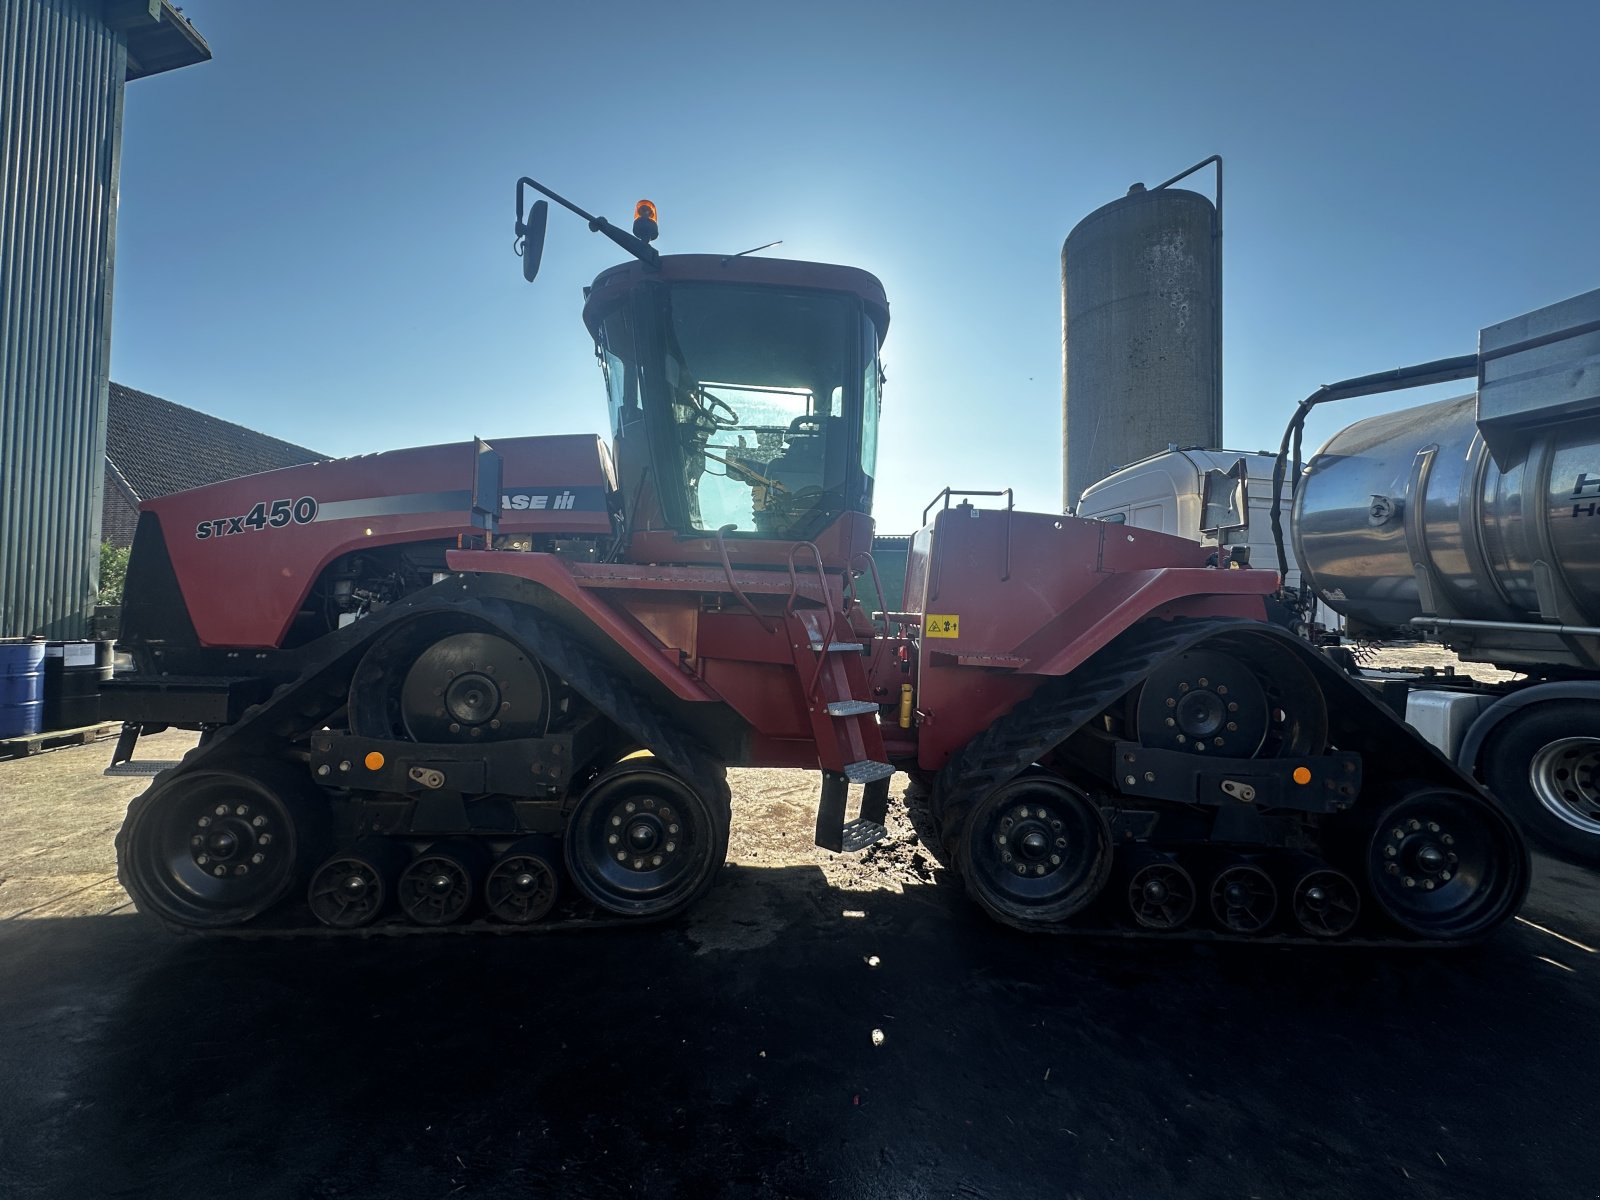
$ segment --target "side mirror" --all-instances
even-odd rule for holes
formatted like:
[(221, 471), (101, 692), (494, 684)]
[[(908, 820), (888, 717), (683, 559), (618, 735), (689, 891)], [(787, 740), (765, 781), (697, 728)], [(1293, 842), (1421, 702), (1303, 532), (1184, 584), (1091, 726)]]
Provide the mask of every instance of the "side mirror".
[(1226, 534), (1248, 529), (1248, 468), (1245, 460), (1240, 457), (1228, 471), (1210, 469), (1205, 473), (1202, 491), (1201, 533), (1216, 536), (1220, 545)]
[(547, 201), (541, 199), (533, 205), (524, 222), (520, 213), (515, 228), (516, 234), (522, 241), (521, 250), (524, 279), (530, 283), (535, 280), (541, 264), (546, 232), (549, 206)]
[(473, 526), (486, 530), (491, 537), (497, 532), (501, 503), (503, 465), (501, 456), (487, 443), (481, 439), (474, 439), (474, 456), (472, 510), (471, 516)]

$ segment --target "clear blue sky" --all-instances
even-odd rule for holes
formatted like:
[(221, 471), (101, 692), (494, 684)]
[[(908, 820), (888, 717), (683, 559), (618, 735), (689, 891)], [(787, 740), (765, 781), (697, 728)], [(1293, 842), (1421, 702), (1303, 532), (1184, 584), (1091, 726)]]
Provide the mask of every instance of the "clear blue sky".
[[(1600, 286), (1600, 164), (1594, 72), (1600, 5), (1589, 3), (1104, 4), (770, 3), (454, 4), (189, 1), (184, 8), (213, 47), (214, 62), (131, 84), (126, 106), (111, 375), (118, 381), (337, 455), (471, 437), (603, 430), (603, 391), (579, 313), (582, 286), (619, 255), (574, 219), (553, 212), (542, 277), (528, 287), (511, 252), (513, 179), (526, 172), (619, 222), (641, 195), (659, 203), (664, 251), (736, 251), (782, 237), (781, 255), (864, 266), (885, 281), (893, 309), (877, 516), (881, 531), (906, 530), (939, 486), (1017, 487), (1020, 504), (1054, 512), (1060, 496), (1060, 243), (1076, 220), (1139, 180), (1153, 184), (1213, 152), (1226, 156), (1225, 437), (1232, 447), (1274, 446), (1289, 409), (1319, 383), (1473, 349), (1480, 326)], [(1354, 402), (1340, 416), (1351, 420), (1383, 403)]]

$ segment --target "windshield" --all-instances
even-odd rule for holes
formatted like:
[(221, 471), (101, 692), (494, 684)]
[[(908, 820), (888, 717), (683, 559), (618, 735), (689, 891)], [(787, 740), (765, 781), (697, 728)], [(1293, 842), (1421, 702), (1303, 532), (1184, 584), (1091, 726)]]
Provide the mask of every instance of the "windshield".
[(862, 383), (876, 370), (876, 336), (863, 337), (859, 302), (839, 294), (724, 285), (676, 284), (663, 289), (664, 383), (671, 407), (673, 472), (682, 480), (687, 525), (697, 531), (729, 527), (779, 537), (804, 537), (862, 498), (849, 496), (852, 460), (872, 451), (858, 444)]

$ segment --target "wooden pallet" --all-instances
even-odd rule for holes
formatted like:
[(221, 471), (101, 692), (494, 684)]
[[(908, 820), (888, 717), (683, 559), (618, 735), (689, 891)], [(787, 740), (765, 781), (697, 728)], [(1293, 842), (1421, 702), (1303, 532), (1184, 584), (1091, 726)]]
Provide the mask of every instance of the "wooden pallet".
[(62, 730), (56, 730), (28, 736), (0, 740), (0, 759), (32, 756), (46, 751), (69, 746), (86, 745), (115, 735), (121, 729), (121, 722), (108, 722)]

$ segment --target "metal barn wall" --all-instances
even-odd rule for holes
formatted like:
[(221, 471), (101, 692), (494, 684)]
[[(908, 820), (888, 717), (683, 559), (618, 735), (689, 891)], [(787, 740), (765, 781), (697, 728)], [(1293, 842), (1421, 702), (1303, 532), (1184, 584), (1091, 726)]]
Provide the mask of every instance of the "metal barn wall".
[(84, 636), (97, 580), (108, 378), (112, 271), (127, 42), (105, 23), (95, 0), (2, 0), (4, 25), (0, 32), (0, 309), (0, 635)]

